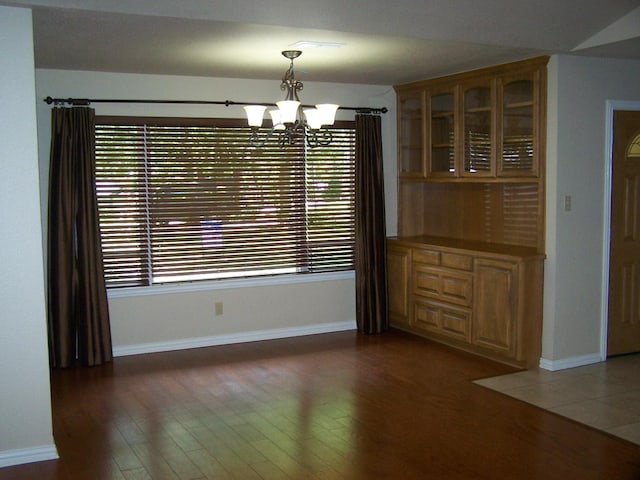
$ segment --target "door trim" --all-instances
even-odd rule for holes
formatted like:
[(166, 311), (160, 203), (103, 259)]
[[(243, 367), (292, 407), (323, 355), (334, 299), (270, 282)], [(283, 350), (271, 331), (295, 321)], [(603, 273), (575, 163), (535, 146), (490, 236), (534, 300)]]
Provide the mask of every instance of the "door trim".
[(611, 210), (613, 146), (613, 121), (614, 111), (618, 110), (635, 111), (640, 111), (640, 101), (606, 100), (605, 149), (604, 196), (603, 203), (604, 207), (603, 244), (602, 273), (601, 327), (600, 346), (600, 353), (601, 361), (606, 361), (607, 357), (608, 315), (609, 287), (609, 268), (611, 215)]

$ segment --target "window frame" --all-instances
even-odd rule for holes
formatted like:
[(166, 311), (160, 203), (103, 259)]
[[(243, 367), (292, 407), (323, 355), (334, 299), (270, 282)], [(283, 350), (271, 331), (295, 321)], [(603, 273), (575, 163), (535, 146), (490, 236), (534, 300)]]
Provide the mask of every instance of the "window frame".
[[(107, 288), (110, 297), (121, 297), (154, 294), (162, 294), (176, 292), (239, 288), (267, 285), (289, 284), (350, 279), (354, 279), (354, 269), (349, 269), (307, 273), (308, 272), (285, 273), (270, 275), (256, 275), (225, 278), (194, 280), (182, 280), (163, 283), (151, 283), (147, 285), (121, 286), (111, 286)], [(96, 116), (96, 125), (124, 125), (133, 126), (137, 125), (158, 126), (199, 126), (229, 128), (247, 128), (246, 120), (230, 118), (178, 117), (110, 116), (106, 115)], [(355, 121), (336, 121), (333, 128), (346, 128), (355, 130)], [(262, 129), (266, 135), (268, 129)], [(353, 160), (355, 163), (355, 151)]]

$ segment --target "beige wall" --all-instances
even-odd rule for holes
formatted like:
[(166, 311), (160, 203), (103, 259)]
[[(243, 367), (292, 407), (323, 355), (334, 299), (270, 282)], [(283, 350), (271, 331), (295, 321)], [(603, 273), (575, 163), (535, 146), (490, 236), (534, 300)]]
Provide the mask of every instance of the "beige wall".
[[(605, 196), (607, 157), (606, 109), (608, 100), (640, 100), (640, 61), (605, 59), (560, 55), (552, 57), (549, 67), (546, 228), (546, 248), (543, 344), (543, 363), (552, 368), (559, 368), (598, 361), (604, 353), (601, 349), (603, 306), (606, 311), (604, 284), (607, 273), (603, 269), (603, 255), (607, 255), (605, 240), (606, 201)], [(564, 211), (564, 195), (572, 196), (572, 210)]]
[[(602, 260), (603, 256), (605, 119), (606, 99), (638, 99), (638, 62), (567, 56), (552, 56), (549, 67), (547, 169), (547, 249), (543, 343), (543, 360), (557, 366), (566, 361), (594, 361), (600, 354), (602, 310)], [(42, 70), (36, 73), (38, 96), (86, 96), (140, 98), (195, 98), (244, 100), (244, 92), (250, 92), (255, 101), (270, 101), (280, 93), (274, 82), (166, 76), (130, 75)], [(252, 311), (261, 311), (260, 303), (237, 302), (240, 295), (258, 299), (268, 293), (277, 305), (288, 301), (287, 286), (233, 288), (194, 294), (172, 294), (176, 305), (192, 306), (194, 321), (185, 326), (180, 338), (210, 337), (251, 331), (243, 316)], [(330, 97), (345, 105), (385, 105), (392, 109), (383, 119), (385, 158), (387, 230), (391, 236), (396, 233), (396, 183), (395, 100), (391, 87), (320, 84), (305, 84), (305, 102)], [(163, 322), (168, 326), (159, 332), (144, 334), (147, 329), (145, 305), (152, 305), (142, 296), (136, 299), (111, 299), (116, 346), (152, 342), (170, 342), (176, 333), (169, 315)], [(350, 292), (338, 302), (345, 310), (315, 316), (315, 321), (327, 323), (352, 321), (354, 317), (352, 280), (345, 279), (336, 284), (323, 281), (319, 290), (315, 284), (295, 287), (316, 292), (318, 298), (329, 298), (337, 285), (340, 292)], [(224, 108), (213, 113), (210, 108), (193, 107), (187, 112), (178, 107), (146, 106), (143, 114), (152, 115), (179, 114), (233, 116), (238, 113)], [(263, 320), (266, 328), (281, 329), (309, 326), (311, 321), (282, 316), (276, 309), (267, 311)], [(38, 104), (38, 119), (42, 152), (49, 148), (47, 135), (49, 106)], [(132, 112), (128, 106), (97, 105), (98, 113), (112, 114)], [(220, 318), (212, 315), (212, 305), (217, 301), (224, 302), (225, 314)], [(563, 210), (564, 195), (572, 195), (573, 210), (568, 213)], [(45, 161), (42, 157), (41, 180), (46, 188)], [(134, 319), (127, 317), (127, 309), (137, 312)], [(320, 305), (313, 309), (322, 313)]]
[[(322, 275), (288, 280), (280, 278), (246, 282), (217, 282), (182, 287), (139, 289), (129, 292), (115, 291), (110, 293), (109, 302), (115, 355), (296, 335), (355, 328), (355, 291), (353, 272), (339, 275)], [(45, 70), (38, 70), (36, 74), (37, 94), (39, 98), (54, 97), (222, 100), (266, 102), (275, 101), (282, 96), (278, 81), (236, 80), (231, 79)], [(305, 82), (302, 100), (311, 104), (329, 100), (347, 106), (389, 106), (387, 102), (395, 102), (389, 86), (343, 85)], [(94, 104), (97, 114), (113, 115), (244, 117), (242, 107), (205, 106)], [(46, 207), (46, 199), (50, 121), (50, 107), (41, 101), (38, 105), (42, 206)], [(396, 123), (392, 112), (384, 118), (386, 132)], [(223, 303), (223, 315), (215, 315), (215, 305), (218, 301)], [(338, 118), (353, 119), (353, 112), (341, 111)]]
[(0, 206), (0, 229), (0, 263), (2, 270), (0, 287), (0, 467), (17, 463), (53, 458), (57, 455), (53, 444), (45, 311), (45, 303), (38, 180), (38, 163), (31, 14), (29, 9), (0, 7)]

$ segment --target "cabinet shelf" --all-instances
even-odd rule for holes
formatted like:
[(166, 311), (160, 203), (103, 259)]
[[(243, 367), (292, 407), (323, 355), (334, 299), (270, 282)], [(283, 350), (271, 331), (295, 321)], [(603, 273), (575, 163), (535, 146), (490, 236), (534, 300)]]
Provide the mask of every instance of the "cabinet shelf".
[(532, 107), (534, 104), (532, 100), (528, 101), (516, 102), (507, 103), (503, 104), (503, 108), (508, 109), (516, 109), (526, 107)]
[(510, 144), (530, 144), (530, 146), (533, 142), (533, 137), (531, 136), (504, 136), (503, 139), (503, 143), (505, 144), (509, 143)]
[(487, 106), (485, 107), (480, 107), (466, 108), (465, 110), (465, 114), (480, 113), (491, 112), (492, 108), (491, 106)]

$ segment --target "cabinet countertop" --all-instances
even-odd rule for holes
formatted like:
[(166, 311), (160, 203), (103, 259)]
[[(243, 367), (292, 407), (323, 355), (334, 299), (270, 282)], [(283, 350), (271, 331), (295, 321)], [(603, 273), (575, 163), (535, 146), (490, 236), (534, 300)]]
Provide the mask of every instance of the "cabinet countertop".
[(442, 237), (426, 236), (411, 236), (409, 237), (387, 237), (387, 240), (399, 242), (408, 246), (422, 248), (430, 246), (453, 251), (472, 253), (485, 253), (511, 257), (524, 258), (533, 258), (544, 259), (546, 254), (538, 252), (534, 248), (510, 245), (473, 241)]

